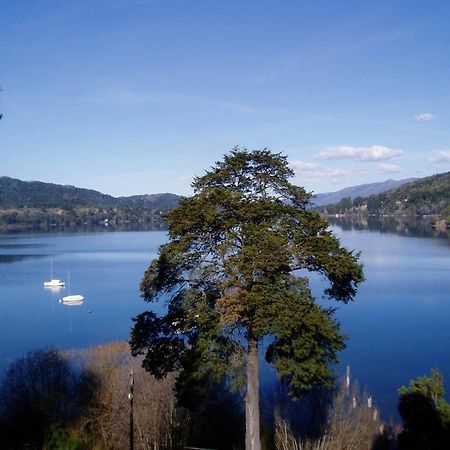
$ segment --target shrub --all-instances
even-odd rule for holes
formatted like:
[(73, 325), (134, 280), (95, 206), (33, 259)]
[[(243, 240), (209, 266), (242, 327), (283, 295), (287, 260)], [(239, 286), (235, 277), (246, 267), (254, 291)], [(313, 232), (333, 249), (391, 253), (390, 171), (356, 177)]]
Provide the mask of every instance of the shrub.
[(90, 397), (88, 390), (92, 383), (88, 382), (92, 375), (86, 371), (79, 372), (73, 369), (65, 357), (55, 349), (35, 350), (10, 365), (6, 372), (6, 376), (0, 386), (0, 415), (9, 434), (8, 439), (19, 444), (42, 445), (46, 431), (54, 423), (59, 423), (65, 426), (85, 411)]
[(443, 375), (436, 369), (432, 369), (430, 377), (426, 376), (411, 381), (408, 387), (404, 386), (398, 390), (400, 396), (398, 409), (404, 424), (404, 428), (402, 432), (399, 436), (399, 445), (401, 449), (416, 450), (439, 450), (445, 448), (450, 448), (450, 405), (444, 398)]

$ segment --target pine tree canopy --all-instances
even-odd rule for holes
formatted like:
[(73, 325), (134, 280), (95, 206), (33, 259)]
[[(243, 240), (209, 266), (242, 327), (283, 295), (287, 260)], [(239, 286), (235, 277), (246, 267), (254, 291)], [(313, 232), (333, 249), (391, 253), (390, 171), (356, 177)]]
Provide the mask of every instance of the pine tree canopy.
[(160, 317), (149, 311), (136, 316), (130, 343), (134, 354), (144, 354), (144, 367), (157, 377), (164, 377), (169, 371), (178, 370), (178, 390), (188, 395), (212, 375), (219, 379), (224, 375), (243, 374), (241, 364), (246, 353), (245, 344), (248, 339), (268, 342), (266, 360), (276, 368), (282, 381), (289, 385), (291, 394), (296, 395), (316, 384), (328, 384), (332, 381), (328, 363), (336, 361), (337, 352), (343, 348), (345, 340), (332, 316), (332, 310), (317, 305), (308, 286), (307, 271), (318, 272), (329, 281), (323, 296), (345, 303), (352, 300), (363, 277), (362, 267), (358, 262), (359, 255), (344, 248), (328, 228), (328, 223), (316, 213), (307, 209), (312, 194), (288, 182), (294, 175), (285, 156), (266, 150), (247, 151), (235, 148), (204, 175), (193, 181), (194, 196), (184, 199), (168, 214), (169, 242), (160, 247), (158, 256), (146, 271), (141, 284), (142, 296), (150, 302), (166, 299), (167, 313)]

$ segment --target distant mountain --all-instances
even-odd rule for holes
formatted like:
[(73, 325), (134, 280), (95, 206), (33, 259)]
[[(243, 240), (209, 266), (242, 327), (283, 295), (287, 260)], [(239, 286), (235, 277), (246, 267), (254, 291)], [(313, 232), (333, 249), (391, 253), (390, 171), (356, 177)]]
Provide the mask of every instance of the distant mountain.
[(155, 209), (165, 210), (169, 210), (177, 206), (181, 197), (175, 194), (167, 193), (160, 193), (156, 194), (151, 194), (137, 195), (125, 197), (119, 197), (118, 199), (121, 203), (132, 206), (151, 207)]
[(0, 230), (33, 229), (42, 230), (57, 229), (69, 227), (92, 226), (108, 224), (112, 226), (130, 223), (144, 224), (148, 226), (160, 226), (164, 224), (163, 213), (171, 209), (177, 205), (181, 197), (168, 193), (138, 195), (127, 197), (115, 197), (93, 190), (36, 181), (23, 181), (7, 177), (0, 177)]
[(312, 199), (314, 206), (322, 206), (337, 203), (346, 198), (354, 199), (358, 197), (367, 197), (385, 192), (403, 185), (410, 182), (417, 180), (417, 178), (408, 178), (410, 179), (396, 180), (390, 179), (386, 181), (366, 184), (348, 187), (335, 192), (323, 193), (319, 193)]

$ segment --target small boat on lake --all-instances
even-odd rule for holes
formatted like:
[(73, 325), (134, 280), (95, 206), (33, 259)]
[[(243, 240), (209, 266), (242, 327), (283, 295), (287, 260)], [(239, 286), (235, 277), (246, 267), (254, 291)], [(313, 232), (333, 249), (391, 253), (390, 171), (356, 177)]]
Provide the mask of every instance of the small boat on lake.
[(84, 301), (84, 297), (82, 295), (78, 294), (70, 294), (70, 274), (69, 272), (68, 277), (69, 295), (68, 295), (64, 297), (60, 300), (60, 303), (67, 304), (67, 305), (71, 304), (75, 305), (76, 304), (80, 304)]
[(81, 295), (69, 295), (62, 298), (62, 302), (66, 303), (83, 301), (84, 299), (85, 298)]
[(48, 287), (52, 288), (57, 287), (64, 287), (66, 283), (58, 279), (51, 279), (51, 281), (44, 282), (44, 287)]
[(60, 299), (60, 303), (65, 305), (68, 306), (78, 306), (82, 305), (84, 301), (84, 297), (80, 295), (69, 295), (71, 296), (62, 297), (64, 298)]
[(65, 282), (62, 281), (58, 279), (53, 279), (53, 258), (51, 261), (51, 274), (50, 281), (48, 281), (44, 282), (44, 287), (55, 288), (65, 287)]

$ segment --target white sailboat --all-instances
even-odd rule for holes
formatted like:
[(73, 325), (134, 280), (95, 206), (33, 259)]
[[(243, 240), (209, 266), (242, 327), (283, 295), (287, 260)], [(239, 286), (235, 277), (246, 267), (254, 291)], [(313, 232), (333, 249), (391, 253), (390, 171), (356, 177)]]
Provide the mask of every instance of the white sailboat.
[(64, 287), (66, 283), (58, 279), (53, 279), (53, 257), (51, 260), (51, 276), (50, 281), (48, 281), (44, 282), (44, 287), (53, 288), (57, 288)]
[(84, 300), (83, 296), (79, 294), (75, 294), (71, 295), (70, 292), (70, 274), (69, 272), (68, 277), (69, 295), (66, 296), (61, 299), (60, 302), (61, 303), (68, 305), (73, 305), (73, 306), (82, 304)]

